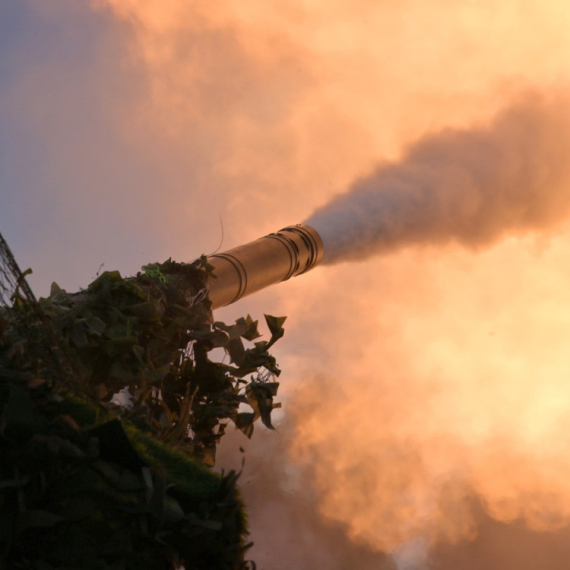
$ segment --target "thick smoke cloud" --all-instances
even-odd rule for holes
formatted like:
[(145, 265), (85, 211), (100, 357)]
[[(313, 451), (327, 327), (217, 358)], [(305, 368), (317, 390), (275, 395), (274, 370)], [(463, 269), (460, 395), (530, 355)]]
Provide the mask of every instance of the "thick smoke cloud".
[(371, 174), (357, 181), (347, 193), (338, 196), (315, 212), (306, 222), (320, 232), (325, 244), (324, 263), (363, 259), (373, 254), (388, 253), (408, 245), (443, 245), (453, 241), (474, 249), (489, 245), (501, 237), (549, 227), (565, 218), (570, 210), (570, 163), (567, 158), (570, 144), (569, 100), (559, 99), (552, 101), (538, 95), (529, 95), (499, 114), (490, 125), (467, 130), (449, 129), (425, 137), (411, 146), (399, 162), (382, 164)]

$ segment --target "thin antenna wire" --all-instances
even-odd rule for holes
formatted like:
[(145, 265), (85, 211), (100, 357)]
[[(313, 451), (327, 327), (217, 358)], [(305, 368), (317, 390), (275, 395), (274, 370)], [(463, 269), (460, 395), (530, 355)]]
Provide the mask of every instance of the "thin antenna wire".
[(224, 227), (222, 217), (220, 211), (219, 214), (219, 218), (221, 230), (221, 239), (219, 244), (217, 248), (212, 252), (206, 255), (208, 256), (216, 254), (221, 248), (223, 244), (224, 240)]

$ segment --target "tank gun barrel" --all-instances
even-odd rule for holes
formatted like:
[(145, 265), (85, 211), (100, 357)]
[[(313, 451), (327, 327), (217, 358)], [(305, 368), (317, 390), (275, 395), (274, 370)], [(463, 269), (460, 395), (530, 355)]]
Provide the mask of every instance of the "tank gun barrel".
[(324, 251), (322, 239), (315, 229), (309, 226), (300, 224), (287, 227), (251, 242), (218, 254), (214, 254), (208, 257), (208, 262), (214, 268), (208, 284), (208, 290), (213, 309), (231, 304), (246, 296), (272, 285), (309, 271), (321, 261)]

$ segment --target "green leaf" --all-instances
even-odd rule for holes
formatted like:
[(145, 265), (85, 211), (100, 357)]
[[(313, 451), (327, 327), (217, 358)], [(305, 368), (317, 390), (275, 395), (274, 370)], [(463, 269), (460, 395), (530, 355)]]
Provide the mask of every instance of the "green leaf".
[(246, 394), (248, 399), (248, 403), (261, 418), (263, 424), (270, 429), (274, 429), (274, 428), (271, 422), (271, 413), (274, 408), (280, 407), (280, 404), (273, 404), (273, 398), (277, 391), (278, 383), (264, 383), (252, 382), (246, 389)]
[(178, 522), (183, 519), (184, 519), (185, 515), (184, 511), (177, 500), (173, 497), (166, 495), (164, 499), (163, 507), (164, 521), (166, 525), (170, 525)]
[(131, 305), (125, 309), (128, 313), (140, 319), (141, 321), (149, 323), (150, 322), (159, 322), (161, 318), (157, 308), (153, 302), (149, 302), (142, 303)]
[(85, 347), (89, 345), (89, 341), (86, 334), (83, 324), (77, 322), (72, 328), (69, 334), (70, 338), (75, 345), (79, 348)]
[(131, 348), (136, 357), (139, 362), (143, 363), (144, 355), (145, 353), (144, 348), (139, 345), (135, 345)]
[(122, 338), (126, 336), (127, 329), (125, 321), (120, 323), (110, 325), (112, 326), (107, 326), (104, 336), (110, 339), (115, 339)]
[(263, 382), (264, 389), (268, 391), (273, 397), (277, 396), (278, 388), (280, 384), (279, 382), (265, 382), (264, 384)]
[(145, 379), (150, 383), (156, 383), (162, 380), (170, 371), (172, 364), (168, 363), (157, 369), (153, 370), (145, 370), (144, 375)]
[(239, 366), (243, 363), (245, 356), (246, 352), (243, 343), (240, 338), (231, 338), (228, 343), (227, 349), (229, 353), (232, 362)]
[(284, 330), (282, 326), (286, 319), (286, 317), (276, 317), (269, 315), (264, 314), (264, 317), (272, 335), (272, 341), (281, 338), (284, 334)]
[(55, 282), (52, 282), (50, 290), (50, 296), (54, 296), (55, 295), (62, 290), (60, 286), (54, 281)]
[(7, 403), (5, 407), (4, 412), (0, 418), (0, 432), (6, 437), (22, 443), (30, 439), (34, 432), (34, 418), (31, 399), (27, 388), (20, 384), (12, 383), (10, 389)]
[(65, 518), (43, 510), (29, 510), (23, 512), (18, 515), (17, 524), (17, 529), (19, 533), (30, 528), (50, 528), (57, 524), (66, 520)]
[(247, 318), (240, 318), (236, 320), (236, 324), (241, 325), (245, 329), (241, 336), (247, 340), (252, 341), (261, 336), (258, 330), (258, 321), (254, 321), (248, 313)]
[(92, 316), (87, 319), (86, 323), (92, 333), (100, 336), (105, 330), (107, 326), (105, 322), (95, 316)]
[(138, 345), (138, 338), (134, 336), (126, 336), (121, 338), (116, 338), (112, 340), (107, 340), (102, 343), (101, 347), (105, 353), (109, 356), (117, 356), (121, 354), (132, 350), (133, 347)]
[(119, 271), (105, 271), (96, 279), (89, 285), (88, 290), (93, 293), (100, 293), (109, 292), (114, 285), (122, 281), (122, 277)]
[(134, 378), (130, 368), (119, 358), (114, 360), (109, 373), (109, 377), (121, 381), (121, 384), (124, 386), (128, 385)]
[(194, 513), (190, 513), (187, 518), (193, 525), (201, 527), (210, 530), (217, 531), (221, 530), (223, 526), (221, 522), (212, 520), (205, 520), (201, 519)]
[(206, 343), (212, 348), (222, 347), (226, 347), (229, 339), (228, 335), (225, 331), (219, 330), (209, 331), (211, 330), (191, 330), (188, 334), (189, 338), (193, 340), (197, 340), (201, 342)]
[(208, 260), (207, 256), (203, 255), (199, 258), (199, 262), (202, 267), (204, 267), (209, 274), (210, 277), (217, 278), (217, 276), (216, 276), (212, 273), (214, 269), (214, 266), (209, 263)]
[(238, 413), (234, 421), (236, 427), (240, 430), (250, 439), (252, 435), (254, 430), (254, 420), (255, 418), (254, 413), (240, 412), (242, 413)]

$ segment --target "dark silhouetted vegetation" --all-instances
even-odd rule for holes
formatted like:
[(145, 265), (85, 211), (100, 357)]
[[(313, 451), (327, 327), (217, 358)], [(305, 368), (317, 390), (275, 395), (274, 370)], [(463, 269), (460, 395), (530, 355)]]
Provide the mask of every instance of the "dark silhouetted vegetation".
[[(193, 264), (166, 263), (149, 265), (133, 278), (122, 278), (118, 272), (105, 272), (81, 292), (69, 293), (54, 284), (49, 297), (36, 302), (15, 290), (10, 306), (0, 305), (0, 568), (61, 569), (109, 569), (174, 568), (181, 564), (188, 570), (254, 569), (254, 563), (245, 561), (247, 549), (247, 523), (237, 484), (239, 473), (213, 473), (216, 446), (230, 423), (250, 437), (257, 419), (270, 428), (280, 369), (268, 351), (283, 334), (283, 318), (266, 316), (270, 340), (259, 340), (258, 323), (247, 316), (230, 325), (214, 321), (205, 292), (210, 269), (204, 257)], [(227, 358), (210, 359), (213, 350)], [(117, 403), (117, 393), (122, 392), (123, 404)]]

